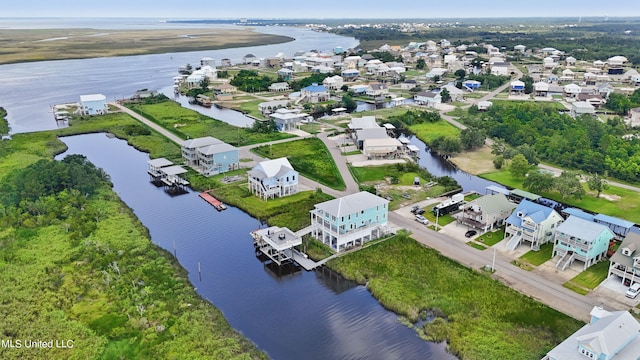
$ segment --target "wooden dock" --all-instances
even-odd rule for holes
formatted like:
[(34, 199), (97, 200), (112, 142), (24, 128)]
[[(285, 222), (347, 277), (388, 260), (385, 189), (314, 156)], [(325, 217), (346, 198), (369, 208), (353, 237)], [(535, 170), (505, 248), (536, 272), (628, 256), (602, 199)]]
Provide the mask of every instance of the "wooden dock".
[(201, 193), (198, 195), (208, 203), (212, 205), (216, 210), (221, 211), (226, 209), (227, 208), (225, 204), (224, 204), (220, 201), (209, 194), (208, 191), (206, 191)]

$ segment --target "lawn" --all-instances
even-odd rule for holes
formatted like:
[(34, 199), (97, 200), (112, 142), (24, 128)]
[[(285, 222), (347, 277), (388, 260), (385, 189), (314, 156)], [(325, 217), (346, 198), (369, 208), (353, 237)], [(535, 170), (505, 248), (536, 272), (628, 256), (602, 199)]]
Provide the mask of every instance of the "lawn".
[(330, 195), (314, 191), (307, 191), (284, 197), (272, 199), (266, 201), (250, 193), (247, 189), (245, 184), (233, 184), (212, 189), (212, 194), (224, 203), (241, 208), (252, 216), (273, 226), (287, 227), (295, 232), (311, 224), (309, 211), (313, 209), (315, 204), (333, 199)]
[(600, 261), (586, 270), (582, 272), (572, 279), (567, 282), (569, 286), (565, 286), (566, 287), (573, 285), (590, 290), (595, 289), (600, 283), (606, 279), (608, 275), (609, 265), (609, 261)]
[(539, 251), (532, 251), (534, 250), (529, 251), (520, 257), (520, 259), (525, 261), (531, 265), (538, 266), (551, 259), (553, 251), (553, 243), (549, 242), (541, 246)]
[(242, 112), (246, 114), (249, 114), (255, 117), (260, 118), (265, 118), (259, 110), (257, 105), (266, 101), (262, 99), (257, 99), (251, 98), (254, 100), (245, 101), (241, 102), (237, 102), (231, 107)]
[(456, 137), (456, 138), (460, 136), (460, 130), (443, 119), (439, 121), (434, 123), (425, 123), (413, 125), (409, 126), (409, 130), (417, 136), (421, 140), (428, 144), (437, 138), (442, 136), (449, 137)]
[[(560, 195), (557, 191), (549, 192), (544, 192), (540, 195), (546, 198), (561, 202), (569, 206), (621, 218), (636, 223), (640, 223), (640, 193), (633, 191), (610, 185), (608, 190), (604, 191), (600, 198), (596, 198), (594, 193), (589, 191), (586, 184), (583, 185), (588, 194), (580, 200), (569, 198), (562, 200)], [(516, 179), (512, 177), (509, 170), (503, 170), (482, 174), (481, 177), (497, 182), (509, 187), (522, 189), (522, 183), (523, 179)], [(608, 197), (616, 200), (610, 200), (606, 198)]]
[(474, 240), (481, 243), (482, 243), (488, 246), (492, 246), (496, 244), (504, 239), (505, 231), (504, 227), (501, 227), (501, 228), (495, 231), (485, 233)]
[(422, 316), (431, 315), (433, 320), (415, 328), (419, 335), (430, 341), (447, 341), (450, 351), (461, 359), (540, 359), (544, 354), (584, 324), (569, 317), (507, 287), (486, 275), (462, 266), (458, 263), (442, 256), (436, 251), (422, 246), (402, 232), (397, 236), (386, 241), (329, 261), (327, 265), (347, 278), (366, 285), (372, 294), (387, 308), (415, 322)]
[(212, 136), (232, 145), (237, 146), (241, 146), (283, 139), (293, 137), (293, 135), (278, 132), (272, 133), (264, 133), (254, 132), (249, 129), (234, 126), (222, 121), (211, 118), (189, 109), (181, 107), (181, 105), (171, 100), (167, 100), (162, 102), (153, 104), (136, 104), (134, 103), (126, 104), (127, 107), (174, 133), (184, 139), (208, 136)]
[(272, 159), (283, 157), (287, 157), (294, 169), (304, 176), (325, 185), (337, 190), (341, 190), (345, 189), (345, 184), (336, 166), (330, 153), (322, 141), (316, 138), (309, 138), (284, 143), (262, 146), (252, 149), (257, 155)]

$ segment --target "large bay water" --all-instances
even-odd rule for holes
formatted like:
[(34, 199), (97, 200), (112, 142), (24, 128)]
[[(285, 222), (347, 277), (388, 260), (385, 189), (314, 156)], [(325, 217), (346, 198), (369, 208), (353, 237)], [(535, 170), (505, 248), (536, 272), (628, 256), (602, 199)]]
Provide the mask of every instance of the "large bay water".
[[(308, 272), (301, 270), (290, 273), (267, 267), (256, 257), (249, 232), (261, 226), (260, 222), (233, 206), (219, 213), (193, 193), (172, 197), (150, 183), (146, 172), (148, 156), (127, 145), (125, 141), (109, 138), (104, 134), (90, 134), (63, 138), (69, 149), (58, 158), (71, 154), (83, 154), (94, 164), (106, 170), (114, 184), (114, 189), (149, 230), (153, 242), (175, 254), (182, 265), (188, 270), (190, 279), (199, 294), (210, 301), (223, 312), (229, 323), (275, 359), (456, 359), (446, 352), (444, 344), (435, 344), (421, 340), (414, 331), (399, 323), (396, 315), (384, 309), (371, 295), (366, 288), (347, 281), (327, 270)], [(202, 270), (198, 274), (198, 262)]]

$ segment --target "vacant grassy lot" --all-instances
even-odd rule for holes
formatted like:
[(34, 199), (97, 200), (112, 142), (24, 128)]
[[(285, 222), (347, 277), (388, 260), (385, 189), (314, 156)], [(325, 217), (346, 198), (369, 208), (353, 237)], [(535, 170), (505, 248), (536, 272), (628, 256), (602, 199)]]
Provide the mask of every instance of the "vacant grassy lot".
[(460, 130), (443, 119), (439, 121), (434, 123), (425, 123), (413, 125), (409, 126), (409, 130), (415, 134), (420, 140), (424, 141), (428, 146), (433, 140), (442, 136), (447, 137), (456, 137), (456, 138), (460, 136)]
[(147, 30), (107, 30), (85, 29), (0, 29), (0, 64), (35, 61), (103, 57), (180, 52), (217, 49), (272, 44), (287, 42), (294, 39), (284, 36), (265, 34), (243, 29), (169, 29)]
[(277, 144), (261, 146), (253, 149), (253, 151), (263, 157), (274, 159), (282, 157), (287, 157), (289, 161), (296, 171), (308, 178), (338, 190), (343, 190), (345, 186), (344, 182), (328, 150), (322, 141), (316, 138), (309, 138)]
[(328, 265), (348, 278), (367, 285), (372, 294), (387, 308), (414, 321), (428, 313), (436, 318), (417, 330), (419, 334), (427, 339), (437, 341), (446, 340), (452, 352), (462, 359), (539, 359), (549, 350), (579, 328), (583, 324), (507, 287), (495, 280), (441, 256), (437, 252), (422, 246), (408, 236), (402, 234), (386, 241), (330, 261)]
[(181, 107), (181, 105), (173, 101), (167, 100), (159, 103), (151, 104), (126, 104), (127, 107), (171, 131), (184, 139), (208, 136), (212, 136), (232, 145), (237, 146), (241, 146), (294, 137), (291, 135), (277, 132), (268, 134), (253, 132), (248, 129), (237, 127), (201, 114), (195, 111)]
[[(640, 193), (614, 186), (609, 186), (609, 189), (602, 192), (601, 198), (596, 198), (595, 193), (589, 191), (586, 184), (583, 185), (588, 194), (584, 198), (579, 200), (570, 198), (562, 200), (560, 195), (557, 191), (549, 192), (544, 192), (538, 195), (561, 202), (573, 207), (577, 207), (594, 212), (622, 218), (636, 223), (640, 223)], [(508, 170), (501, 170), (482, 174), (479, 176), (497, 182), (510, 187), (522, 189), (522, 179), (513, 178)]]

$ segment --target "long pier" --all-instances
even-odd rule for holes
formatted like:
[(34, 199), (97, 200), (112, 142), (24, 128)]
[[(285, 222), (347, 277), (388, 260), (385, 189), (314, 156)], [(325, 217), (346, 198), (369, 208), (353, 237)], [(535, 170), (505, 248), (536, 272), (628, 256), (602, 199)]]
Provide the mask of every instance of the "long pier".
[(224, 204), (219, 200), (210, 195), (208, 191), (207, 191), (200, 193), (199, 196), (200, 197), (215, 208), (216, 210), (221, 211), (226, 209), (227, 208), (225, 204)]

